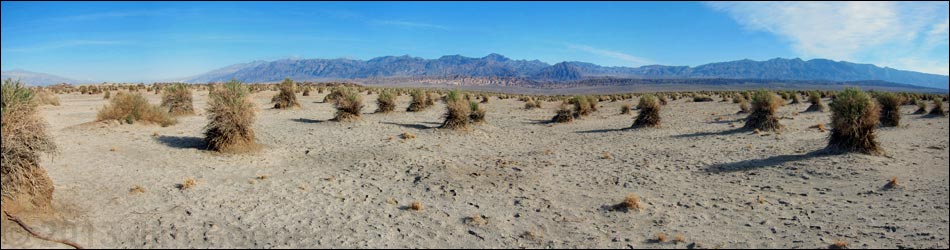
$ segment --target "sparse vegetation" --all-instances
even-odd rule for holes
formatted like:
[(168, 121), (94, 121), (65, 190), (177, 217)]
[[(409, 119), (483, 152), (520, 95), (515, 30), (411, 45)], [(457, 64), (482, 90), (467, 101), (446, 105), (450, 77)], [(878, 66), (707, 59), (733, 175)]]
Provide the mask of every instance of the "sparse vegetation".
[(425, 110), (428, 107), (427, 104), (428, 95), (422, 90), (416, 90), (411, 93), (412, 100), (409, 107), (407, 108), (407, 112), (417, 112)]
[(191, 115), (195, 114), (193, 106), (192, 95), (191, 91), (187, 85), (183, 83), (177, 83), (166, 88), (162, 100), (161, 107), (167, 110), (170, 115), (175, 116)]
[(294, 108), (301, 107), (296, 97), (296, 91), (297, 87), (293, 80), (286, 78), (279, 86), (279, 93), (271, 100), (275, 103), (274, 108), (277, 109), (283, 109)]
[(472, 112), (470, 103), (466, 103), (459, 91), (450, 91), (446, 98), (447, 111), (444, 116), (445, 120), (442, 125), (441, 128), (457, 130), (463, 130), (468, 129), (470, 121), (470, 116)]
[(571, 99), (570, 103), (574, 105), (574, 111), (575, 117), (582, 117), (590, 115), (593, 111), (591, 108), (592, 106), (587, 96), (576, 96)]
[(15, 204), (22, 206), (43, 209), (50, 208), (54, 186), (44, 169), (39, 165), (41, 153), (52, 153), (56, 151), (56, 146), (47, 131), (47, 125), (38, 114), (33, 92), (25, 87), (18, 81), (7, 79), (2, 83), (2, 105), (0, 105), (0, 135), (2, 139), (0, 159), (0, 175), (2, 190), (2, 205), (4, 209)]
[(813, 91), (809, 92), (809, 101), (811, 105), (807, 108), (805, 112), (824, 112), (826, 109), (825, 105), (823, 104), (821, 99), (822, 97), (821, 93), (817, 91)]
[(896, 127), (900, 126), (901, 117), (900, 108), (903, 102), (903, 100), (898, 95), (891, 93), (881, 93), (877, 95), (877, 101), (881, 106), (880, 111), (881, 113), (880, 118), (880, 122), (881, 126), (888, 127)]
[(928, 113), (930, 111), (928, 111), (926, 102), (923, 101), (918, 99), (919, 100), (915, 100), (915, 102), (918, 108), (913, 114), (916, 115), (923, 115)]
[(475, 124), (480, 124), (485, 122), (486, 111), (482, 108), (481, 107), (478, 102), (474, 101), (470, 102), (470, 108), (471, 112), (469, 117), (470, 117), (471, 122)]
[(622, 105), (621, 106), (621, 112), (620, 110), (621, 115), (626, 115), (631, 114), (632, 108), (630, 104), (624, 104)]
[(562, 103), (557, 111), (555, 116), (552, 119), (553, 122), (558, 123), (568, 123), (574, 121), (574, 116), (571, 109), (570, 108), (567, 103)]
[(931, 117), (946, 117), (947, 115), (942, 102), (939, 100), (935, 100), (933, 104), (933, 107), (930, 112), (928, 116)]
[(752, 130), (757, 129), (763, 131), (775, 131), (780, 130), (784, 127), (780, 123), (776, 113), (777, 109), (781, 105), (781, 101), (772, 93), (763, 90), (756, 92), (752, 99), (752, 107), (751, 114), (746, 119), (746, 123), (744, 128)]
[(382, 91), (377, 98), (377, 102), (378, 108), (376, 112), (379, 113), (390, 113), (394, 111), (396, 106), (396, 99), (391, 91)]
[(832, 131), (828, 146), (828, 150), (841, 153), (854, 152), (875, 155), (882, 153), (876, 138), (875, 131), (879, 118), (880, 113), (879, 108), (871, 98), (865, 93), (857, 89), (849, 88), (837, 94), (835, 100), (831, 103), (832, 117)]
[(340, 98), (336, 99), (334, 105), (337, 111), (333, 119), (334, 121), (345, 122), (358, 121), (361, 117), (361, 112), (363, 107), (362, 96), (359, 91), (349, 88), (339, 88), (333, 92), (335, 93), (339, 93)]
[(409, 208), (410, 209), (414, 211), (420, 211), (424, 210), (424, 207), (421, 202), (417, 201), (413, 201), (415, 202), (412, 202)]
[(147, 99), (140, 93), (128, 93), (120, 92), (111, 99), (109, 104), (101, 109), (97, 115), (97, 121), (106, 121), (113, 120), (123, 122), (129, 124), (133, 124), (137, 122), (146, 123), (153, 123), (165, 127), (175, 124), (176, 120), (165, 110), (156, 106), (149, 104)]
[(661, 119), (660, 116), (660, 106), (655, 97), (651, 95), (646, 95), (641, 98), (637, 108), (641, 110), (632, 127), (633, 128), (656, 127), (660, 126)]
[(221, 86), (217, 87), (210, 94), (208, 113), (209, 124), (205, 128), (205, 140), (208, 149), (220, 152), (231, 153), (239, 153), (252, 151), (258, 148), (253, 127), (255, 116), (255, 108), (253, 102), (248, 99), (249, 92), (247, 86), (240, 82), (233, 80)]

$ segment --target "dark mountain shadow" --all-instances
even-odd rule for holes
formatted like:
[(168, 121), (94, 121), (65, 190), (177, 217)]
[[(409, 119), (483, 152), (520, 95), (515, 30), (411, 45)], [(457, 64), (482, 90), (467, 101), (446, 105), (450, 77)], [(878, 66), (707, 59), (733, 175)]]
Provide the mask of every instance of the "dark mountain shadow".
[(400, 126), (402, 127), (420, 130), (434, 129), (440, 127), (438, 126), (434, 127), (430, 127), (422, 124), (406, 124), (390, 122), (379, 122), (383, 124), (384, 124)]
[(800, 155), (783, 155), (760, 159), (748, 160), (731, 163), (719, 164), (708, 166), (705, 170), (706, 172), (715, 173), (728, 173), (746, 171), (776, 166), (792, 162), (802, 161), (814, 158), (819, 158), (837, 155), (824, 150), (820, 150)]
[(190, 149), (207, 150), (207, 144), (204, 140), (204, 138), (194, 137), (165, 136), (159, 136), (156, 140), (165, 145), (169, 147), (181, 149)]

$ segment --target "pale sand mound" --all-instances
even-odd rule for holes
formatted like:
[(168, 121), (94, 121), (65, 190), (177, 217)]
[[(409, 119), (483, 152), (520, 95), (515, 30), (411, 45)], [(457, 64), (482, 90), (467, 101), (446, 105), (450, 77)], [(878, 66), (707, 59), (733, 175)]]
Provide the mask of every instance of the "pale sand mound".
[[(678, 100), (662, 108), (662, 128), (627, 130), (634, 118), (615, 113), (624, 102), (603, 102), (599, 112), (568, 124), (546, 124), (559, 105), (545, 102), (542, 109), (524, 110), (522, 101), (493, 99), (487, 105), (487, 123), (465, 133), (438, 129), (446, 106), (441, 103), (423, 112), (405, 113), (410, 96), (400, 96), (394, 114), (374, 114), (376, 95), (364, 97), (363, 121), (352, 123), (332, 122), (333, 104), (321, 103), (325, 94), (299, 98), (302, 109), (274, 110), (267, 104), (275, 91), (253, 95), (260, 110), (256, 125), (258, 140), (265, 149), (249, 155), (223, 155), (201, 150), (207, 92), (195, 92), (196, 116), (179, 117), (179, 123), (169, 127), (103, 124), (76, 126), (94, 120), (96, 111), (107, 102), (99, 96), (61, 95), (62, 106), (41, 108), (61, 153), (52, 158), (44, 157), (43, 165), (56, 185), (54, 207), (75, 209), (76, 225), (92, 232), (72, 234), (67, 229), (53, 235), (71, 239), (87, 247), (150, 248), (456, 248), (628, 248), (759, 248), (824, 248), (841, 239), (853, 248), (948, 248), (948, 120), (905, 116), (907, 127), (883, 129), (878, 133), (888, 158), (859, 155), (825, 156), (809, 154), (825, 147), (827, 134), (808, 127), (829, 121), (829, 113), (802, 113), (808, 104), (790, 105), (779, 109), (786, 132), (761, 136), (731, 128), (729, 122), (741, 128), (744, 115), (734, 115), (739, 106), (729, 103), (694, 103)], [(64, 247), (36, 241), (25, 241), (21, 231), (9, 229), (4, 221), (2, 247)], [(611, 209), (629, 194), (640, 196), (645, 210), (625, 212)], [(686, 243), (650, 243), (657, 233), (685, 236)], [(900, 189), (882, 189), (893, 175), (899, 178)], [(192, 177), (197, 185), (184, 191), (176, 187)], [(422, 202), (423, 211), (406, 209), (414, 201)], [(401, 139), (404, 131), (416, 135), (416, 139)], [(159, 103), (159, 96), (147, 94), (152, 103)], [(140, 185), (145, 193), (129, 192)], [(906, 105), (905, 114), (915, 110)]]

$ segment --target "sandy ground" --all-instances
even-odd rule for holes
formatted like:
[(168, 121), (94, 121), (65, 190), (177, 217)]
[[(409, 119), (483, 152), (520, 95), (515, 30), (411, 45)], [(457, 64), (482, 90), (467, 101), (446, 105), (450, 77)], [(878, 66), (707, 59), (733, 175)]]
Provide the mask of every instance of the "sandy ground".
[[(847, 242), (851, 248), (948, 248), (948, 136), (948, 118), (925, 119), (912, 114), (914, 107), (904, 107), (904, 127), (879, 130), (879, 138), (888, 156), (845, 155), (829, 156), (812, 154), (825, 146), (827, 134), (808, 127), (829, 121), (829, 113), (803, 113), (807, 104), (785, 106), (779, 111), (788, 130), (780, 134), (757, 135), (733, 131), (732, 124), (741, 127), (737, 104), (676, 101), (662, 109), (663, 128), (621, 131), (632, 124), (634, 115), (619, 115), (620, 102), (605, 102), (595, 115), (567, 124), (547, 124), (558, 105), (546, 102), (542, 110), (523, 110), (521, 101), (493, 99), (486, 106), (488, 123), (465, 133), (437, 129), (445, 106), (441, 103), (422, 113), (405, 113), (410, 97), (400, 96), (396, 114), (374, 114), (376, 95), (365, 97), (364, 120), (354, 123), (331, 122), (334, 110), (320, 95), (300, 97), (303, 107), (296, 110), (274, 110), (267, 104), (273, 92), (255, 94), (260, 110), (255, 128), (263, 150), (250, 155), (222, 155), (200, 149), (207, 92), (195, 95), (199, 115), (179, 118), (179, 124), (168, 127), (90, 123), (106, 101), (99, 96), (61, 95), (62, 106), (41, 108), (60, 151), (42, 163), (56, 184), (55, 205), (64, 221), (56, 225), (33, 220), (39, 231), (78, 242), (87, 247), (146, 248), (712, 248), (825, 248), (837, 241)], [(44, 248), (61, 246), (28, 238), (22, 231), (4, 220), (1, 246)], [(627, 193), (641, 196), (646, 207), (642, 212), (610, 211), (609, 206), (622, 202)], [(686, 242), (651, 242), (658, 233), (683, 236)], [(197, 187), (183, 191), (175, 187), (191, 177), (197, 180)], [(883, 189), (890, 177), (898, 177), (900, 189)], [(414, 200), (426, 207), (418, 212), (406, 208)], [(419, 137), (405, 141), (398, 136), (406, 131)], [(144, 193), (129, 192), (136, 185), (145, 189)], [(160, 97), (147, 94), (154, 104)]]

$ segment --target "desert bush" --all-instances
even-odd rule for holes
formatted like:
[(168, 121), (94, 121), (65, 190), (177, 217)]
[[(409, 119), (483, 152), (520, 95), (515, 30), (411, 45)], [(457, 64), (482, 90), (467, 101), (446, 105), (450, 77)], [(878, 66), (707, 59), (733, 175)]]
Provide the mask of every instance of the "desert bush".
[(797, 104), (801, 103), (800, 97), (799, 97), (798, 93), (790, 93), (791, 99), (792, 100), (790, 104)]
[(308, 87), (304, 89), (302, 93), (302, 96), (311, 96), (311, 89), (312, 88)]
[(634, 128), (655, 127), (661, 126), (660, 125), (661, 120), (660, 115), (660, 106), (657, 100), (654, 96), (650, 95), (646, 95), (641, 98), (637, 108), (641, 111), (640, 112), (634, 123), (632, 127)]
[(827, 149), (830, 151), (842, 153), (853, 152), (876, 155), (882, 153), (876, 139), (875, 130), (879, 120), (880, 112), (879, 108), (875, 103), (866, 93), (854, 88), (849, 88), (837, 94), (835, 99), (830, 105), (832, 113), (832, 131)]
[(447, 109), (445, 116), (444, 114), (445, 120), (440, 128), (443, 128), (461, 130), (467, 129), (470, 122), (470, 116), (472, 112), (470, 104), (466, 102), (458, 91), (450, 91), (445, 100), (446, 101)]
[(426, 97), (425, 102), (424, 104), (426, 108), (436, 105), (435, 104), (436, 99), (439, 99), (438, 94), (434, 93), (430, 93), (426, 92), (425, 95)]
[(151, 123), (157, 124), (163, 127), (169, 126), (175, 124), (176, 120), (165, 110), (159, 107), (149, 104), (147, 99), (140, 93), (130, 94), (132, 93), (119, 92), (111, 99), (110, 103), (98, 112), (97, 117), (97, 121), (104, 121), (113, 120), (123, 122), (128, 124), (132, 124), (136, 122)]
[(192, 95), (191, 91), (187, 85), (183, 83), (177, 83), (166, 88), (162, 100), (161, 107), (165, 109), (173, 116), (191, 115), (195, 114), (193, 104)]
[(330, 93), (325, 96), (323, 102), (326, 103), (336, 103), (342, 96), (341, 97), (342, 92), (338, 90), (340, 89), (338, 88), (334, 88), (330, 90)]
[(471, 103), (470, 101), (470, 111), (471, 109), (470, 118), (471, 122), (476, 124), (480, 124), (485, 122), (486, 111), (482, 108), (480, 106), (478, 102), (476, 102), (472, 101)]
[(345, 122), (355, 121), (360, 119), (363, 106), (362, 95), (356, 90), (351, 88), (343, 87), (333, 91), (339, 93), (340, 98), (337, 99), (334, 105), (337, 111), (333, 119), (334, 121)]
[(741, 99), (739, 104), (740, 110), (738, 113), (739, 114), (745, 114), (750, 113), (751, 108), (750, 107), (748, 101), (744, 100), (746, 99)]
[(821, 99), (822, 97), (821, 93), (817, 91), (813, 91), (809, 92), (809, 101), (811, 105), (807, 108), (805, 112), (824, 112), (826, 108)]
[(34, 98), (37, 104), (41, 105), (45, 105), (60, 106), (60, 102), (59, 97), (55, 94), (49, 91), (45, 90), (36, 90), (35, 93)]
[(574, 96), (569, 102), (574, 105), (574, 112), (576, 117), (582, 117), (590, 115), (594, 111), (591, 110), (591, 106), (590, 102), (586, 96)]
[(396, 99), (392, 92), (387, 90), (383, 90), (378, 96), (377, 101), (378, 108), (376, 112), (379, 113), (390, 113), (394, 111), (396, 106)]
[(621, 114), (624, 115), (630, 114), (632, 110), (632, 108), (630, 104), (625, 104), (621, 105)]
[(880, 122), (881, 126), (888, 127), (896, 127), (900, 125), (901, 116), (900, 109), (903, 102), (900, 96), (896, 95), (892, 93), (885, 92), (877, 95), (876, 99), (880, 106)]
[(487, 95), (481, 95), (481, 102), (482, 104), (486, 104), (489, 103), (489, 98), (491, 98)]
[(258, 148), (253, 125), (256, 114), (253, 102), (248, 97), (250, 92), (245, 84), (232, 80), (218, 87), (209, 94), (208, 123), (205, 128), (205, 141), (209, 150), (227, 153), (239, 153), (252, 151)]
[(110, 99), (111, 97), (111, 92), (107, 90), (108, 91), (105, 91), (103, 99)]
[(417, 112), (425, 110), (428, 106), (426, 104), (428, 96), (423, 90), (416, 90), (411, 93), (411, 102), (408, 108), (407, 107), (407, 112)]
[(923, 101), (918, 99), (914, 101), (918, 108), (913, 114), (917, 115), (921, 115), (929, 113), (928, 112), (927, 106), (926, 102)]
[(664, 106), (668, 104), (668, 100), (666, 96), (667, 95), (660, 95), (658, 99), (659, 99), (660, 104)]
[(773, 131), (780, 130), (784, 127), (780, 123), (776, 113), (777, 109), (784, 101), (779, 100), (776, 95), (764, 90), (756, 92), (753, 97), (751, 105), (752, 109), (750, 114), (747, 118), (744, 128), (752, 130), (757, 129), (761, 131)]
[(528, 100), (525, 100), (525, 109), (529, 110), (537, 108), (540, 108), (540, 100), (536, 101), (530, 99), (526, 99)]
[(928, 116), (931, 117), (946, 117), (947, 115), (942, 102), (938, 99), (936, 99), (935, 101), (934, 99), (933, 107), (930, 112)]
[(294, 108), (301, 107), (296, 97), (296, 93), (297, 87), (293, 80), (286, 78), (279, 86), (279, 92), (273, 99), (275, 109), (283, 109)]
[(693, 98), (694, 103), (695, 102), (712, 102), (714, 101), (712, 97), (705, 95), (698, 95)]
[(593, 112), (598, 112), (599, 100), (597, 97), (588, 97), (588, 101), (590, 106), (590, 111)]
[(2, 142), (0, 146), (0, 181), (3, 210), (18, 205), (26, 209), (45, 209), (50, 207), (54, 185), (44, 169), (39, 165), (41, 153), (52, 153), (56, 151), (56, 146), (47, 131), (47, 126), (45, 122), (38, 114), (33, 92), (21, 84), (19, 80), (15, 81), (8, 79), (2, 83), (2, 102), (0, 102), (0, 135)]

